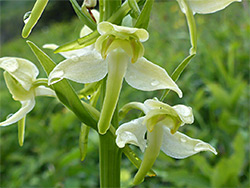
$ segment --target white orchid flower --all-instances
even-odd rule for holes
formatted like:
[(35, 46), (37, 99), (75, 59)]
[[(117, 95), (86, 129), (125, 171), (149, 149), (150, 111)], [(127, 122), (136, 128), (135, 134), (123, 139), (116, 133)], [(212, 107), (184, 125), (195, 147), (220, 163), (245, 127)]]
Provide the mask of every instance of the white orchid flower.
[(187, 4), (192, 11), (194, 15), (196, 13), (203, 14), (207, 14), (216, 12), (221, 10), (225, 8), (231, 4), (231, 3), (236, 2), (240, 2), (243, 0), (177, 0), (184, 14), (187, 11), (184, 4)]
[(34, 108), (35, 104), (35, 96), (55, 96), (54, 91), (47, 87), (40, 85), (34, 85), (37, 75), (38, 77), (39, 72), (36, 66), (31, 62), (25, 59), (13, 57), (2, 57), (0, 60), (0, 68), (5, 69), (4, 76), (5, 80), (8, 88), (13, 97), (13, 99), (20, 102), (22, 106), (17, 112), (3, 122), (0, 122), (0, 126), (6, 126), (17, 122), (23, 118)]
[(96, 50), (90, 51), (80, 56), (76, 59), (67, 59), (56, 66), (49, 76), (49, 80), (50, 84), (56, 83), (62, 79), (65, 78), (81, 83), (90, 83), (98, 81), (104, 78), (108, 74), (107, 79), (106, 90), (104, 102), (101, 112), (100, 119), (98, 123), (98, 127), (99, 133), (104, 134), (108, 130), (119, 96), (123, 80), (124, 77), (128, 84), (137, 89), (145, 91), (151, 91), (161, 89), (170, 89), (178, 93), (179, 97), (182, 97), (182, 92), (164, 69), (154, 64), (143, 57), (144, 51), (143, 45), (140, 43), (148, 40), (148, 34), (146, 30), (142, 29), (132, 28), (114, 25), (108, 22), (103, 22), (97, 25), (98, 32), (102, 35), (97, 40), (95, 44)]
[[(161, 149), (166, 155), (178, 159), (182, 159), (188, 157), (197, 153), (201, 151), (210, 151), (217, 155), (216, 150), (210, 145), (198, 139), (194, 139), (187, 136), (177, 131), (177, 129), (185, 124), (189, 124), (193, 123), (194, 119), (191, 108), (183, 105), (177, 105), (172, 107), (157, 100), (148, 99), (143, 103), (134, 103), (126, 105), (121, 110), (127, 112), (131, 108), (141, 109), (146, 115), (137, 119), (131, 121), (123, 124), (117, 129), (116, 134), (117, 135), (116, 142), (119, 148), (123, 148), (127, 144), (133, 144), (140, 147), (140, 148), (143, 153), (145, 149), (144, 157), (141, 165), (134, 179), (134, 184), (138, 184), (142, 182), (144, 178), (147, 173), (152, 167)], [(147, 139), (145, 139), (145, 135), (147, 132)]]

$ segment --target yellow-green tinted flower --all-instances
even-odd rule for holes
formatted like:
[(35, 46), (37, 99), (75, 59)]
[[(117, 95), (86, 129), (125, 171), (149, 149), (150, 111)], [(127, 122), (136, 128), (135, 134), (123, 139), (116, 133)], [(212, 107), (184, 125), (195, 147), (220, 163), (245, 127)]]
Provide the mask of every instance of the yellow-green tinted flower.
[(151, 91), (161, 89), (170, 89), (176, 92), (182, 98), (182, 92), (164, 69), (152, 63), (142, 56), (144, 51), (141, 41), (144, 41), (148, 39), (148, 34), (146, 30), (119, 26), (114, 25), (108, 22), (103, 22), (98, 25), (98, 30), (101, 35), (97, 40), (95, 47), (98, 50), (86, 51), (81, 55), (76, 58), (70, 58), (58, 64), (50, 74), (49, 77), (49, 83), (52, 84), (57, 82), (64, 78), (66, 78), (81, 83), (90, 83), (98, 81), (104, 78), (108, 73), (106, 91), (103, 107), (101, 113), (100, 119), (98, 125), (99, 131), (102, 135), (108, 130), (119, 96), (123, 80), (124, 77), (128, 84), (137, 89), (145, 91)]
[[(144, 178), (147, 173), (152, 167), (161, 149), (166, 155), (178, 159), (182, 159), (188, 157), (197, 153), (201, 151), (210, 151), (217, 155), (216, 150), (210, 145), (198, 139), (194, 139), (187, 136), (177, 131), (177, 129), (185, 124), (191, 124), (194, 120), (191, 108), (183, 105), (177, 105), (172, 107), (157, 100), (153, 100), (149, 99), (144, 102), (144, 108), (140, 102), (136, 108), (142, 110), (145, 114), (145, 116), (131, 121), (123, 124), (117, 129), (116, 134), (117, 136), (116, 141), (117, 145), (121, 148), (125, 146), (125, 144), (133, 144), (139, 146), (143, 153), (145, 149), (144, 158), (140, 167), (134, 179), (134, 184), (138, 184), (142, 182)], [(145, 139), (145, 135), (147, 132), (147, 139)], [(134, 103), (131, 105), (135, 106), (137, 104)], [(128, 108), (128, 105), (125, 107)]]
[(207, 14), (216, 12), (221, 10), (225, 8), (229, 5), (234, 2), (241, 2), (241, 0), (177, 0), (183, 12), (186, 13), (186, 10), (184, 5), (182, 4), (186, 3), (195, 15), (195, 13), (203, 14)]
[(25, 117), (27, 113), (28, 113), (34, 108), (35, 104), (35, 96), (55, 96), (54, 91), (44, 86), (34, 86), (33, 84), (36, 80), (37, 75), (38, 76), (39, 72), (36, 66), (31, 62), (25, 59), (12, 57), (2, 57), (0, 60), (0, 68), (5, 69), (4, 76), (7, 87), (12, 95), (14, 100), (20, 101), (22, 107), (14, 114), (3, 122), (0, 122), (0, 126), (6, 126), (14, 123), (20, 120)]

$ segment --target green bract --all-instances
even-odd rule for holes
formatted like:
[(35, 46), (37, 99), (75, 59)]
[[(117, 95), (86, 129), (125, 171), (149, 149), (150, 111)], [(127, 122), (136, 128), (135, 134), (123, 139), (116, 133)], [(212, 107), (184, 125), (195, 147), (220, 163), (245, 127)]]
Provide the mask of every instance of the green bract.
[[(152, 63), (142, 56), (144, 50), (141, 41), (144, 41), (148, 39), (148, 34), (146, 30), (141, 29), (117, 26), (107, 22), (98, 23), (98, 30), (101, 35), (97, 40), (96, 45), (97, 50), (85, 50), (82, 55), (67, 59), (57, 65), (49, 76), (49, 83), (52, 84), (57, 82), (64, 78), (66, 78), (81, 83), (90, 83), (98, 81), (104, 78), (108, 73), (105, 98), (98, 125), (100, 134), (104, 134), (108, 130), (112, 116), (118, 100), (123, 80), (124, 77), (128, 84), (137, 89), (147, 91), (151, 91), (161, 89), (170, 89), (178, 93), (179, 96), (182, 97), (182, 92), (164, 69)], [(103, 57), (99, 52), (106, 55)], [(136, 59), (137, 59), (134, 63), (130, 63)]]
[[(178, 159), (182, 159), (188, 157), (197, 153), (201, 151), (210, 151), (217, 155), (216, 150), (210, 145), (200, 140), (191, 138), (177, 131), (177, 129), (185, 124), (191, 124), (194, 120), (191, 107), (189, 107), (182, 105), (177, 105), (172, 107), (157, 100), (148, 99), (143, 103), (132, 103), (133, 108), (140, 109), (145, 113), (145, 116), (131, 121), (123, 124), (117, 129), (116, 134), (117, 135), (116, 142), (120, 148), (124, 147), (127, 143), (133, 144), (139, 146), (143, 153), (146, 147), (143, 161), (134, 179), (134, 184), (139, 184), (144, 178), (147, 173), (153, 165), (161, 149), (165, 154), (171, 157)], [(126, 111), (130, 108), (128, 103), (122, 111)], [(147, 131), (147, 139), (144, 138)]]
[(6, 120), (0, 123), (0, 126), (6, 126), (14, 123), (20, 120), (25, 117), (27, 113), (28, 113), (34, 108), (35, 104), (35, 96), (55, 96), (54, 91), (44, 86), (35, 86), (34, 84), (37, 79), (35, 78), (38, 76), (39, 72), (36, 66), (31, 62), (25, 59), (12, 57), (2, 57), (0, 60), (0, 68), (5, 69), (4, 76), (5, 80), (8, 88), (14, 99), (21, 102), (22, 106), (16, 113)]

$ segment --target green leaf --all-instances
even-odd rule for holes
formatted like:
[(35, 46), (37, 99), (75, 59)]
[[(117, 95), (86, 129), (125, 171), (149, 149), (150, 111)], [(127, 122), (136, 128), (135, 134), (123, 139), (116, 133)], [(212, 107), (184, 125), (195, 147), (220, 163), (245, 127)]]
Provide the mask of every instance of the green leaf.
[(140, 14), (140, 10), (138, 5), (136, 1), (137, 0), (128, 0), (128, 3), (131, 9), (132, 13), (132, 15), (136, 18), (138, 18)]
[(25, 129), (25, 122), (26, 116), (25, 116), (20, 120), (18, 122), (18, 137), (19, 145), (22, 146), (23, 146), (24, 141)]
[(84, 161), (85, 158), (87, 153), (88, 143), (88, 138), (90, 127), (84, 124), (82, 124), (81, 127), (79, 139), (79, 143), (80, 153), (81, 161)]
[(228, 158), (222, 158), (217, 164), (215, 168), (213, 168), (213, 172), (211, 175), (211, 179), (212, 187), (237, 187), (239, 184), (239, 176), (244, 165), (245, 149), (245, 143), (243, 135), (240, 131), (238, 133), (234, 139), (233, 145), (234, 149), (234, 153)]
[(90, 28), (93, 30), (96, 30), (97, 25), (96, 24), (90, 17), (84, 14), (83, 13), (81, 10), (81, 8), (77, 2), (76, 0), (70, 0), (71, 4), (80, 20)]
[[(97, 120), (93, 119), (93, 118), (90, 113), (83, 105), (73, 88), (66, 79), (63, 79), (63, 80), (53, 85), (53, 87), (56, 93), (59, 100), (72, 111), (73, 111), (78, 118), (84, 123), (87, 125), (91, 126), (92, 128), (96, 129), (96, 126)], [(28, 44), (39, 61), (43, 67), (48, 76), (50, 72), (51, 72), (56, 65), (46, 54), (33, 43), (29, 41), (27, 41)]]
[(83, 48), (92, 44), (93, 44), (100, 35), (97, 30), (93, 32), (88, 35), (85, 36), (76, 40), (63, 45), (57, 48), (54, 52), (56, 53), (69, 51)]
[(31, 32), (33, 28), (39, 19), (46, 6), (48, 2), (48, 0), (37, 0), (32, 10), (30, 16), (26, 19), (29, 19), (27, 23), (25, 25), (22, 31), (22, 36), (23, 38), (27, 38)]
[(135, 25), (136, 28), (142, 28), (147, 29), (148, 27), (149, 22), (150, 18), (150, 15), (154, 1), (155, 0), (147, 0), (146, 3), (145, 3), (141, 13), (136, 22)]
[(121, 4), (121, 0), (105, 0), (104, 3), (104, 7), (103, 7), (105, 11), (103, 12), (104, 14), (104, 20), (108, 20), (113, 14), (116, 10), (120, 8)]
[[(183, 60), (174, 71), (172, 75), (171, 74), (171, 78), (174, 79), (172, 80), (176, 82), (180, 76), (181, 74), (190, 62), (191, 60), (196, 54), (192, 54), (190, 55)], [(165, 89), (162, 95), (160, 100), (163, 101), (169, 92), (170, 91), (168, 88), (166, 91)]]

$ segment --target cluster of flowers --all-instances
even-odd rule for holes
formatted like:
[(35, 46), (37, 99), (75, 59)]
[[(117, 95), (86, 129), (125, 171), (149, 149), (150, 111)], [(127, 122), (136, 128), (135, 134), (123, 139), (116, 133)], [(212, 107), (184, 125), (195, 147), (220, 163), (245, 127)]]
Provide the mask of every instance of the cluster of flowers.
[[(174, 91), (182, 98), (182, 92), (164, 69), (144, 58), (144, 49), (142, 42), (146, 41), (149, 36), (148, 32), (144, 29), (120, 26), (105, 21), (98, 24), (97, 29), (101, 36), (96, 40), (95, 44), (89, 46), (82, 49), (61, 53), (66, 59), (58, 64), (50, 74), (46, 84), (41, 84), (37, 78), (39, 72), (35, 65), (31, 62), (25, 59), (12, 57), (4, 57), (0, 58), (0, 68), (5, 69), (4, 76), (8, 88), (14, 99), (21, 102), (22, 106), (20, 110), (4, 121), (0, 123), (0, 127), (12, 124), (24, 118), (34, 107), (36, 96), (56, 96), (55, 92), (48, 86), (58, 82), (64, 78), (80, 83), (92, 83), (102, 80), (107, 74), (106, 91), (104, 101), (98, 125), (98, 130), (100, 134), (105, 134), (109, 127), (119, 97), (122, 84), (124, 78), (129, 85), (137, 89), (145, 91), (150, 91), (162, 89), (169, 89)], [(133, 102), (126, 105), (119, 111), (124, 114), (133, 108), (140, 109), (144, 114), (144, 116), (121, 125), (116, 131), (116, 144), (121, 148), (128, 144), (133, 144), (139, 147), (144, 154), (144, 159), (134, 179), (135, 184), (140, 183), (153, 165), (161, 149), (166, 154), (174, 158), (182, 159), (202, 151), (210, 151), (217, 154), (215, 149), (210, 145), (200, 140), (191, 138), (177, 131), (180, 126), (193, 123), (194, 119), (191, 108), (183, 105), (170, 106), (161, 102), (156, 99), (148, 99), (143, 103)], [(205, 14), (214, 12), (223, 9), (231, 3), (238, 0), (177, 0), (184, 14), (188, 14), (188, 12)], [(80, 34), (81, 37), (93, 31), (85, 25)], [(48, 44), (43, 47), (53, 49), (58, 47), (56, 44)], [(98, 12), (93, 10), (96, 19), (98, 22)]]

